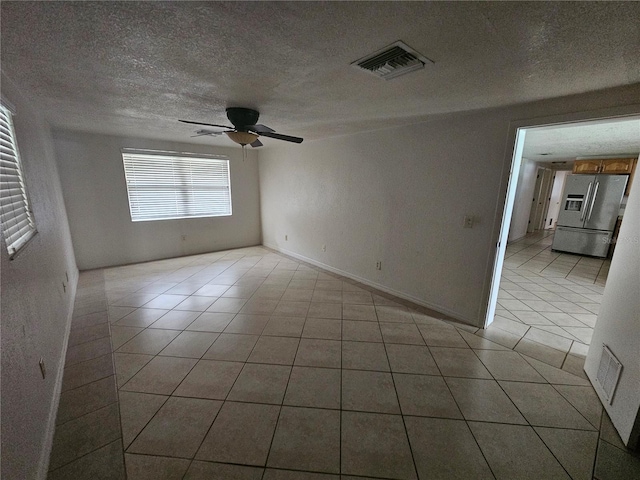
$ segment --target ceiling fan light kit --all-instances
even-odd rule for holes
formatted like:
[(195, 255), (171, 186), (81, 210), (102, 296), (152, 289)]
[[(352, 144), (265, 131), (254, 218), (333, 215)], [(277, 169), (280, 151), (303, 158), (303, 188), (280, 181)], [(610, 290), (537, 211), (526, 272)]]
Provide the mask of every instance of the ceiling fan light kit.
[(258, 139), (258, 135), (254, 133), (237, 131), (230, 131), (225, 133), (232, 141), (243, 146), (248, 145), (246, 144), (251, 144)]
[(257, 123), (259, 116), (259, 112), (255, 110), (238, 107), (231, 107), (226, 109), (227, 117), (234, 127), (222, 125), (198, 122), (186, 120), (179, 120), (180, 122), (190, 124), (211, 126), (228, 129), (220, 132), (201, 130), (198, 131), (196, 137), (201, 134), (210, 135), (214, 135), (224, 133), (234, 142), (240, 145), (244, 148), (247, 144), (253, 147), (259, 147), (263, 145), (258, 136), (264, 136), (280, 140), (296, 143), (302, 143), (303, 138), (279, 134), (269, 127)]

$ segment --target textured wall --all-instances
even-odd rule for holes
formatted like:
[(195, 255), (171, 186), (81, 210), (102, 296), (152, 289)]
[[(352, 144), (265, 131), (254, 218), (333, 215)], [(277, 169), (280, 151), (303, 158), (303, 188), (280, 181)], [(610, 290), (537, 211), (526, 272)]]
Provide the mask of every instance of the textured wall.
[[(242, 151), (238, 148), (226, 148), (100, 135), (78, 132), (54, 130), (54, 140), (63, 189), (78, 266), (80, 270), (139, 262), (259, 244), (261, 240), (260, 225), (257, 153), (249, 148), (247, 160), (242, 161)], [(230, 167), (233, 216), (142, 222), (131, 222), (121, 151), (124, 147), (133, 148), (228, 155), (230, 159)]]
[[(2, 402), (1, 418), (2, 438), (2, 479), (25, 479), (44, 478), (52, 438), (59, 391), (58, 374), (63, 366), (67, 334), (77, 279), (77, 272), (49, 128), (21, 95), (8, 78), (2, 75), (2, 95), (17, 108), (14, 122), (19, 149), (24, 164), (25, 180), (29, 192), (38, 233), (14, 260), (9, 260), (4, 239), (0, 247), (1, 271), (1, 353), (2, 371), (1, 380)], [(38, 363), (41, 357), (46, 361), (47, 377), (42, 379)], [(66, 282), (65, 271), (69, 276), (69, 286), (63, 291), (62, 282)]]
[[(260, 193), (264, 244), (304, 257), (381, 287), (475, 325), (482, 325), (485, 317), (494, 260), (511, 160), (516, 125), (526, 125), (521, 119), (544, 123), (543, 117), (561, 114), (566, 121), (586, 116), (570, 113), (617, 107), (606, 114), (626, 113), (640, 93), (640, 84), (627, 88), (541, 102), (512, 108), (451, 115), (407, 127), (388, 129), (264, 150), (260, 155)], [(462, 229), (463, 218), (468, 213), (477, 218), (473, 229)], [(382, 261), (382, 271), (375, 270), (375, 261)]]
[(638, 444), (640, 437), (640, 182), (635, 181), (632, 186), (611, 265), (593, 336), (585, 364), (585, 370), (599, 395), (603, 393), (595, 382), (597, 375), (603, 343), (607, 345), (622, 364), (623, 368), (613, 402), (610, 406), (603, 398), (603, 403), (623, 441), (631, 447)]
[[(301, 255), (377, 284), (469, 322), (475, 322), (491, 239), (496, 192), (500, 182), (507, 125), (494, 115), (488, 114), (454, 118), (397, 129), (372, 132), (303, 144), (299, 146), (261, 152), (260, 163), (261, 202), (264, 244)], [(473, 229), (463, 229), (463, 219), (466, 214), (475, 216)], [(376, 270), (376, 261), (382, 261), (382, 270)]]

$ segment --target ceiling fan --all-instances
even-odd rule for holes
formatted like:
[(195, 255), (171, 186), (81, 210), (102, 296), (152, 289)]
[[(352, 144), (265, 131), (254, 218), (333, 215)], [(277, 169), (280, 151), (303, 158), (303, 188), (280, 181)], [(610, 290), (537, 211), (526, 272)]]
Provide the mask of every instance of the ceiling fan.
[(196, 132), (196, 136), (207, 135), (218, 135), (224, 133), (233, 141), (243, 146), (250, 145), (254, 147), (264, 146), (258, 136), (262, 136), (295, 143), (300, 143), (304, 140), (299, 137), (290, 136), (276, 133), (274, 130), (264, 125), (258, 124), (259, 112), (248, 108), (231, 107), (226, 109), (227, 118), (233, 126), (222, 125), (199, 122), (184, 120), (178, 120), (184, 123), (209, 126), (228, 129), (219, 132), (204, 130), (200, 130)]

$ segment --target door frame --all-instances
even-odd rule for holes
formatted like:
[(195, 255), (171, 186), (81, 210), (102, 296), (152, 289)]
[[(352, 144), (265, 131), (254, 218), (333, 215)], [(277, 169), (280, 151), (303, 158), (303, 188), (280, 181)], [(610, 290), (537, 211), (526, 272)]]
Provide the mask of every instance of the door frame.
[(640, 104), (628, 105), (582, 112), (578, 112), (519, 120), (511, 121), (509, 125), (503, 172), (500, 191), (506, 193), (501, 198), (497, 206), (494, 221), (494, 231), (492, 237), (494, 250), (487, 263), (485, 281), (483, 286), (484, 310), (484, 322), (481, 328), (487, 328), (493, 321), (496, 307), (501, 275), (503, 266), (517, 185), (518, 175), (521, 167), (523, 150), (527, 129), (538, 127), (595, 121), (603, 121), (617, 119), (640, 117)]

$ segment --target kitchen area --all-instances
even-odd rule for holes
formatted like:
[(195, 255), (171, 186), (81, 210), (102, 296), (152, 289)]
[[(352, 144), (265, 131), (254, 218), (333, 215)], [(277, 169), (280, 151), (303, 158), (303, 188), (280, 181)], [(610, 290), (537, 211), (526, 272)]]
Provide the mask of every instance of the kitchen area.
[(640, 151), (640, 118), (633, 117), (539, 127), (527, 130), (500, 283), (494, 321), (481, 335), (490, 340), (539, 361), (585, 378), (583, 366), (590, 345), (627, 200), (637, 168)]
[(624, 210), (637, 164), (637, 158), (595, 159), (575, 160), (572, 173), (565, 180), (560, 211), (558, 217), (552, 250), (603, 258), (612, 257)]

